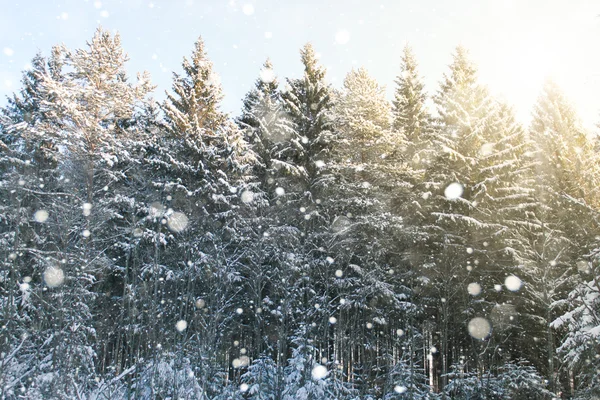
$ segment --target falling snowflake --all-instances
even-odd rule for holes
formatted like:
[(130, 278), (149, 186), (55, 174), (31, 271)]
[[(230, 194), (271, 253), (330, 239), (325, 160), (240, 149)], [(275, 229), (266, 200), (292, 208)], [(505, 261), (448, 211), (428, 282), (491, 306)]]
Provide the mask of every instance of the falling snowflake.
[(247, 204), (253, 202), (254, 198), (254, 193), (248, 190), (247, 190), (243, 192), (242, 191), (241, 197), (240, 195), (242, 202), (243, 202)]
[(245, 15), (251, 15), (253, 14), (255, 10), (253, 5), (248, 3), (243, 6), (242, 10)]
[(188, 325), (187, 321), (183, 320), (179, 320), (176, 324), (176, 327), (177, 331), (182, 332), (186, 329)]
[(46, 222), (49, 216), (49, 213), (45, 210), (37, 210), (34, 214), (34, 220), (39, 223), (43, 223)]
[(505, 278), (505, 285), (507, 289), (514, 292), (519, 290), (520, 289), (522, 285), (522, 281), (517, 277), (513, 275), (511, 275)]
[(60, 286), (64, 281), (64, 273), (62, 269), (55, 267), (51, 266), (46, 269), (43, 274), (43, 279), (48, 287), (53, 288)]
[(180, 212), (174, 212), (169, 218), (167, 222), (168, 228), (172, 231), (177, 233), (181, 232), (186, 229), (189, 221), (187, 216)]
[(482, 289), (480, 284), (475, 282), (468, 284), (467, 289), (468, 293), (473, 296), (478, 296), (481, 292)]
[(397, 385), (394, 387), (394, 391), (397, 393), (401, 394), (406, 392), (407, 388), (405, 386)]
[(350, 34), (347, 30), (343, 29), (342, 29), (337, 32), (335, 36), (335, 40), (337, 44), (343, 45), (348, 43), (350, 39)]
[(274, 81), (275, 79), (275, 74), (272, 68), (265, 68), (260, 71), (260, 78), (262, 82), (266, 83), (270, 83)]
[(89, 216), (91, 213), (92, 205), (93, 204), (85, 202), (82, 207), (83, 211), (83, 215), (85, 216)]
[(491, 324), (485, 318), (477, 317), (470, 320), (468, 324), (468, 331), (471, 336), (476, 339), (484, 339), (490, 334), (491, 330)]
[(313, 367), (311, 374), (313, 379), (316, 380), (322, 379), (326, 377), (328, 373), (327, 368), (322, 365), (318, 364)]
[(462, 196), (463, 192), (463, 186), (459, 183), (454, 182), (448, 185), (445, 189), (444, 194), (446, 198), (450, 200), (454, 200), (459, 198)]

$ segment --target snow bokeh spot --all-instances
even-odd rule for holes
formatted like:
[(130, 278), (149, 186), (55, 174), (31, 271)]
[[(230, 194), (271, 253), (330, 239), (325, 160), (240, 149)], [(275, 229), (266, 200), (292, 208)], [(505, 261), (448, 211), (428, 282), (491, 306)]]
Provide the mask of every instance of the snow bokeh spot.
[(522, 285), (522, 281), (517, 276), (511, 275), (505, 278), (505, 285), (507, 289), (514, 292), (518, 291), (521, 287)]
[(463, 193), (464, 189), (462, 185), (459, 183), (455, 182), (450, 184), (445, 188), (444, 194), (447, 199), (451, 200), (455, 200), (461, 197)]
[(248, 366), (250, 362), (250, 360), (248, 356), (243, 355), (238, 358), (235, 358), (232, 363), (232, 366), (235, 368), (239, 368)]
[(314, 380), (318, 380), (322, 379), (326, 377), (328, 373), (327, 368), (322, 365), (318, 364), (313, 367), (313, 368), (311, 372), (311, 375)]
[(183, 320), (179, 320), (176, 324), (176, 327), (177, 331), (182, 332), (186, 329), (188, 325), (187, 321)]
[(394, 391), (397, 393), (401, 394), (406, 392), (407, 388), (404, 386), (400, 385), (396, 385), (394, 388)]
[(43, 279), (47, 286), (51, 288), (57, 287), (63, 284), (65, 278), (63, 270), (57, 267), (51, 266), (46, 269), (43, 274)]
[(468, 331), (471, 336), (476, 339), (485, 339), (491, 332), (491, 325), (487, 319), (480, 317), (475, 317), (469, 321), (468, 326)]
[(265, 68), (260, 71), (260, 78), (262, 82), (267, 83), (272, 83), (275, 79), (275, 74), (272, 68)]
[(42, 210), (37, 210), (34, 214), (34, 220), (39, 223), (42, 223), (46, 222), (49, 216), (49, 214), (46, 210), (40, 209)]
[(83, 215), (87, 217), (88, 216), (91, 214), (92, 204), (87, 202), (85, 203), (84, 203), (82, 207), (83, 211)]
[(283, 196), (285, 194), (285, 190), (281, 187), (277, 187), (275, 190), (276, 195), (281, 196)]
[(189, 220), (187, 216), (183, 213), (179, 212), (175, 212), (169, 216), (167, 223), (168, 228), (172, 231), (176, 233), (181, 232), (187, 228)]
[(6, 56), (10, 57), (14, 55), (14, 51), (13, 49), (8, 47), (4, 47), (3, 52)]
[(248, 204), (254, 201), (254, 193), (248, 190), (247, 190), (243, 192), (242, 191), (241, 198), (242, 202)]
[(342, 29), (337, 32), (336, 31), (335, 40), (337, 44), (343, 45), (348, 43), (350, 39), (350, 34), (347, 30), (343, 29)]
[(477, 296), (481, 293), (482, 289), (480, 284), (475, 282), (468, 284), (467, 289), (468, 293), (472, 296)]
[(249, 3), (243, 5), (242, 10), (244, 14), (249, 16), (250, 15), (254, 14), (254, 12), (255, 10), (253, 5)]

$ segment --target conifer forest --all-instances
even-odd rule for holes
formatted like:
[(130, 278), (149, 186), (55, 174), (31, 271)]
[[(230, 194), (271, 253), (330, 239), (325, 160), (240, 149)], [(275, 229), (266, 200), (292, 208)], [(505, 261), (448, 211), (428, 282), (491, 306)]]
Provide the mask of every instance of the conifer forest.
[(303, 66), (294, 79), (277, 76), (277, 65), (266, 59), (236, 116), (222, 111), (223, 88), (210, 56), (211, 43), (200, 38), (190, 46), (164, 97), (155, 100), (157, 89), (148, 73), (131, 71), (119, 34), (99, 27), (82, 48), (42, 48), (0, 110), (0, 399), (197, 399), (201, 400), (600, 399), (600, 164), (598, 131), (583, 129), (575, 109), (556, 83), (547, 80), (532, 111), (531, 123), (519, 122), (511, 105), (493, 95), (481, 81), (468, 49), (460, 46), (439, 60), (448, 64), (436, 87), (425, 89), (417, 57), (408, 44), (401, 52), (391, 101), (366, 68), (355, 66), (338, 86), (332, 85), (315, 49), (309, 42), (296, 53)]

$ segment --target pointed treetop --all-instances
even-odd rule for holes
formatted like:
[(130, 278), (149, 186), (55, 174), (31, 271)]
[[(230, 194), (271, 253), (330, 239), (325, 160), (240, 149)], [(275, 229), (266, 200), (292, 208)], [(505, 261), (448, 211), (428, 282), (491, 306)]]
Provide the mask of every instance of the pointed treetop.
[(305, 73), (309, 80), (313, 83), (324, 79), (325, 75), (325, 68), (319, 65), (318, 61), (318, 57), (311, 43), (309, 42), (303, 46), (303, 47), (300, 51), (301, 59), (305, 69)]
[(393, 103), (393, 127), (395, 131), (404, 133), (411, 142), (417, 141), (424, 132), (429, 118), (425, 105), (426, 97), (423, 84), (417, 70), (417, 63), (411, 47), (407, 44), (403, 50), (401, 61), (400, 73), (395, 81), (396, 87)]
[(190, 61), (185, 56), (182, 64), (185, 75), (181, 76), (175, 73), (172, 89), (173, 93), (167, 93), (167, 98), (162, 106), (171, 127), (172, 132), (178, 135), (185, 134), (194, 136), (203, 135), (203, 131), (214, 131), (223, 124), (227, 116), (220, 111), (220, 102), (224, 98), (219, 76), (213, 70), (213, 64), (208, 58), (204, 48), (204, 43), (201, 37), (196, 42)]
[(456, 86), (469, 85), (476, 83), (477, 77), (477, 68), (471, 60), (469, 56), (469, 52), (464, 46), (458, 45), (453, 56), (453, 61), (450, 66), (451, 72), (451, 76), (446, 78), (447, 80), (449, 77)]
[(546, 79), (539, 97), (533, 111), (532, 130), (539, 133), (548, 134), (550, 131), (556, 133), (577, 132), (583, 135), (583, 130), (580, 125), (577, 115), (572, 105), (560, 88), (552, 79)]

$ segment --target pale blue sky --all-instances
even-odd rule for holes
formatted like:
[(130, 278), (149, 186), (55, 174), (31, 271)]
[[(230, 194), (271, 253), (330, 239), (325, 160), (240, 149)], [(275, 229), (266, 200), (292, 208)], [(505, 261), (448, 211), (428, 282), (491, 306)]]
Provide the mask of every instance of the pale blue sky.
[(47, 55), (52, 45), (62, 42), (70, 48), (83, 47), (98, 25), (121, 32), (124, 47), (131, 59), (127, 68), (132, 78), (137, 71), (148, 70), (158, 87), (155, 97), (162, 99), (171, 82), (171, 71), (179, 71), (182, 57), (189, 54), (197, 37), (202, 34), (216, 71), (220, 74), (226, 97), (222, 108), (233, 114), (238, 114), (242, 98), (257, 77), (261, 65), (267, 56), (271, 57), (278, 77), (299, 76), (301, 71), (298, 50), (307, 40), (313, 43), (328, 71), (328, 79), (338, 88), (346, 73), (353, 67), (364, 65), (377, 80), (386, 87), (391, 99), (394, 78), (398, 73), (401, 48), (407, 40), (414, 47), (429, 94), (434, 92), (451, 59), (450, 55), (456, 45), (461, 44), (470, 49), (473, 60), (478, 64), (481, 78), (492, 91), (514, 105), (521, 119), (526, 122), (546, 74), (551, 74), (575, 104), (586, 128), (600, 121), (600, 2), (581, 0), (444, 1), (440, 0), (409, 1), (387, 0), (307, 0), (303, 1), (265, 0), (102, 0), (0, 0), (0, 105), (6, 104), (5, 96), (20, 87), (21, 72), (38, 50)]

